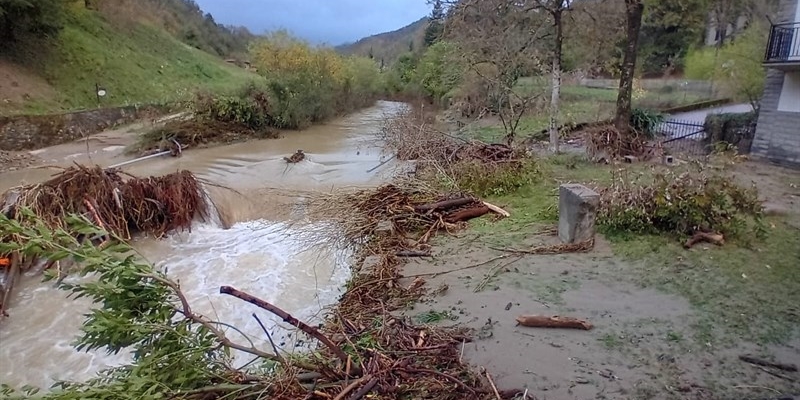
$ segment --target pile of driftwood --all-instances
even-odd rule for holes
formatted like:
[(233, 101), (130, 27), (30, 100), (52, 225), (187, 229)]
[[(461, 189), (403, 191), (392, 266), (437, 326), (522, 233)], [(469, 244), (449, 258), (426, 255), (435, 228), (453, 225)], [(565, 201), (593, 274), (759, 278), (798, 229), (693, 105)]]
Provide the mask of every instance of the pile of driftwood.
[[(40, 184), (18, 187), (5, 192), (0, 200), (0, 208), (5, 219), (22, 221), (24, 217), (22, 210), (29, 210), (37, 218), (51, 228), (70, 230), (65, 218), (70, 215), (81, 215), (113, 237), (128, 241), (134, 233), (143, 233), (161, 237), (173, 230), (189, 229), (196, 216), (205, 218), (208, 210), (208, 203), (201, 182), (190, 172), (182, 171), (159, 177), (139, 178), (114, 169), (104, 169), (98, 166), (88, 167), (77, 164), (62, 171), (49, 180)], [(4, 309), (14, 284), (21, 274), (37, 266), (41, 272), (58, 263), (31, 258), (23, 254), (0, 254), (0, 260), (9, 260), (0, 264), (0, 315)], [(20, 242), (20, 238), (9, 230), (0, 228), (0, 243)], [(86, 237), (75, 231), (75, 237), (101, 243), (112, 239), (108, 237)]]
[(222, 144), (239, 142), (244, 140), (274, 138), (278, 136), (278, 132), (272, 129), (266, 128), (256, 130), (241, 124), (212, 120), (190, 119), (192, 120), (183, 120), (169, 121), (162, 127), (149, 132), (141, 136), (138, 142), (129, 151), (135, 154), (146, 154), (169, 149), (170, 143), (174, 141), (181, 143), (184, 147), (202, 147), (214, 144)]
[(459, 229), (468, 220), (492, 213), (507, 216), (506, 212), (475, 197), (459, 193), (444, 196), (420, 182), (402, 179), (375, 189), (323, 194), (310, 198), (306, 208), (311, 218), (334, 222), (335, 228), (327, 232), (315, 230), (309, 241), (325, 247), (358, 243), (358, 254), (364, 260), (348, 285), (348, 289), (319, 332), (330, 340), (320, 340), (325, 346), (321, 351), (330, 361), (325, 365), (339, 365), (343, 371), (356, 371), (349, 379), (343, 379), (342, 373), (328, 370), (311, 383), (288, 379), (276, 384), (274, 392), (281, 398), (338, 399), (387, 399), (402, 398), (425, 399), (497, 399), (524, 398), (521, 390), (502, 390), (496, 387), (489, 373), (477, 370), (462, 359), (463, 348), (471, 339), (471, 332), (466, 329), (416, 325), (407, 319), (398, 317), (392, 313), (419, 299), (426, 292), (424, 279), (418, 278), (406, 283), (401, 271), (405, 257), (423, 252), (431, 247), (427, 244), (438, 231)]
[(523, 161), (526, 155), (504, 144), (495, 143), (491, 144), (475, 140), (469, 140), (442, 132), (427, 124), (422, 117), (410, 111), (386, 121), (381, 133), (387, 148), (393, 149), (400, 160), (416, 160), (423, 165), (431, 165), (441, 168), (448, 168), (456, 163), (464, 161), (476, 161), (481, 162), (489, 166), (500, 163), (513, 163)]

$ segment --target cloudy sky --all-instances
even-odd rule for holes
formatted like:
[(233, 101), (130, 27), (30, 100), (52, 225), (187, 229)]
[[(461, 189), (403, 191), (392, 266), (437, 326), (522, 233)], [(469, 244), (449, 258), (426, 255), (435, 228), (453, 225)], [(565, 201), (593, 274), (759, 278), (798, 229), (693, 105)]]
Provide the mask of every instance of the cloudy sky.
[(195, 0), (205, 12), (211, 13), (217, 22), (230, 25), (243, 25), (255, 33), (284, 28), (311, 42), (335, 45), (355, 41), (363, 37), (400, 28), (428, 14), (430, 9), (425, 0)]

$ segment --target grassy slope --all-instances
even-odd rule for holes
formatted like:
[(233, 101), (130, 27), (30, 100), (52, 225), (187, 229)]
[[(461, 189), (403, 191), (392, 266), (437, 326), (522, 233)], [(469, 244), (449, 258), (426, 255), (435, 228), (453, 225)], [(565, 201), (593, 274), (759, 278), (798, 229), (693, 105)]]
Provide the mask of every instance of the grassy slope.
[(0, 103), (0, 114), (37, 113), (46, 113), (96, 107), (95, 82), (107, 89), (108, 95), (102, 102), (103, 106), (164, 102), (184, 99), (196, 89), (222, 90), (236, 87), (258, 77), (244, 70), (227, 64), (214, 56), (187, 46), (161, 30), (140, 24), (123, 27), (113, 26), (93, 12), (75, 8), (68, 13), (66, 25), (53, 49), (45, 55), (33, 48), (25, 58), (30, 70), (44, 77), (58, 94), (56, 99), (33, 92), (27, 101), (20, 103)]

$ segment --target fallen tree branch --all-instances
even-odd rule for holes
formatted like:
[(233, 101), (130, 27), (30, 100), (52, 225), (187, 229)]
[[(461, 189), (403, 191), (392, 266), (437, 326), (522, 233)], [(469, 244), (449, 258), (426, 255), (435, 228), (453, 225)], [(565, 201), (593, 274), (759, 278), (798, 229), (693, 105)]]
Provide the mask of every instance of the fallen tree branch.
[(342, 400), (353, 390), (367, 380), (371, 379), (371, 375), (365, 375), (359, 379), (355, 380), (342, 390), (333, 400)]
[(415, 206), (414, 209), (417, 212), (430, 212), (449, 209), (466, 205), (475, 202), (475, 199), (467, 197), (463, 197), (465, 198), (460, 198), (442, 201), (439, 202)]
[(741, 361), (752, 364), (761, 366), (774, 368), (785, 371), (792, 372), (798, 372), (798, 367), (793, 364), (788, 364), (771, 362), (766, 360), (751, 356), (747, 355), (742, 355), (738, 357)]
[(486, 206), (477, 207), (463, 210), (447, 215), (443, 220), (448, 223), (453, 223), (465, 221), (476, 218), (480, 217), (490, 212), (490, 208)]
[(684, 244), (684, 248), (691, 249), (695, 245), (701, 242), (706, 242), (714, 244), (718, 246), (722, 246), (725, 242), (723, 234), (703, 232), (697, 232)]
[(529, 250), (509, 248), (505, 248), (489, 247), (493, 250), (516, 254), (541, 255), (552, 255), (572, 253), (583, 253), (591, 251), (594, 247), (594, 238), (593, 238), (583, 242), (560, 244), (539, 246)]
[(336, 345), (328, 338), (317, 329), (310, 326), (287, 313), (281, 309), (263, 300), (229, 286), (221, 286), (219, 290), (221, 294), (229, 295), (240, 299), (272, 313), (279, 317), (285, 322), (290, 324), (296, 327), (305, 333), (315, 338), (331, 350), (331, 352), (335, 355), (347, 366), (348, 361), (348, 357), (344, 351)]
[(509, 255), (501, 255), (485, 261), (479, 263), (453, 269), (445, 271), (437, 272), (424, 273), (411, 275), (405, 275), (404, 278), (408, 278), (425, 277), (430, 276), (435, 278), (436, 276), (452, 273), (481, 267), (496, 261), (504, 259), (510, 257)]
[(516, 318), (518, 324), (526, 327), (547, 328), (560, 328), (569, 329), (590, 330), (594, 327), (592, 324), (586, 321), (570, 317), (552, 316), (551, 317), (543, 316), (523, 315)]
[[(181, 307), (178, 311), (190, 320), (202, 325), (216, 336), (217, 340), (224, 346), (280, 363), (285, 361), (282, 357), (268, 353), (258, 349), (253, 346), (249, 347), (231, 341), (216, 325), (221, 323), (214, 322), (207, 319), (194, 313), (191, 308), (188, 301), (180, 288), (179, 284), (171, 280), (155, 274), (144, 274), (143, 277), (153, 279), (171, 288), (181, 303)], [(299, 367), (310, 370), (316, 370), (316, 367), (307, 363), (296, 363)]]
[(511, 216), (511, 214), (505, 210), (499, 207), (484, 201), (482, 203), (487, 207), (493, 212), (507, 218)]
[(395, 253), (395, 256), (400, 257), (405, 257), (409, 258), (418, 257), (431, 257), (432, 255), (428, 252), (409, 250), (400, 250)]
[(488, 371), (484, 368), (482, 368), (485, 375), (490, 384), (497, 399), (498, 400), (503, 400), (503, 399), (496, 386), (491, 376)]

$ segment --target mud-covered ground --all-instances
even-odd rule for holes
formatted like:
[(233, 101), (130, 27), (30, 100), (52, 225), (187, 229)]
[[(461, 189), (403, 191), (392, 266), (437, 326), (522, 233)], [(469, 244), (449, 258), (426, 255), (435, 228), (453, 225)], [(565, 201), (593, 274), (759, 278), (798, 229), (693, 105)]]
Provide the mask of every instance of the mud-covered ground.
[(0, 151), (0, 173), (8, 171), (13, 171), (28, 167), (36, 162), (36, 157), (27, 152), (20, 152)]
[[(431, 292), (427, 300), (405, 313), (418, 321), (446, 325), (461, 324), (476, 329), (476, 341), (464, 344), (463, 358), (492, 372), (499, 388), (527, 388), (538, 399), (770, 399), (789, 394), (800, 398), (800, 373), (751, 365), (740, 360), (738, 356), (750, 354), (763, 359), (800, 366), (800, 207), (800, 172), (749, 162), (728, 169), (740, 183), (756, 181), (769, 213), (770, 236), (766, 243), (757, 243), (749, 250), (734, 243), (722, 247), (700, 245), (685, 251), (675, 239), (655, 238), (608, 240), (600, 236), (592, 252), (580, 254), (516, 256), (502, 249), (526, 249), (559, 241), (552, 233), (541, 233), (554, 224), (514, 222), (536, 210), (512, 201), (503, 204), (513, 216), (497, 224), (476, 222), (474, 229), (438, 241), (432, 259), (410, 261), (403, 271), (410, 280), (422, 274)], [(569, 316), (587, 320), (596, 326), (590, 331), (517, 327), (515, 317), (528, 314)]]

